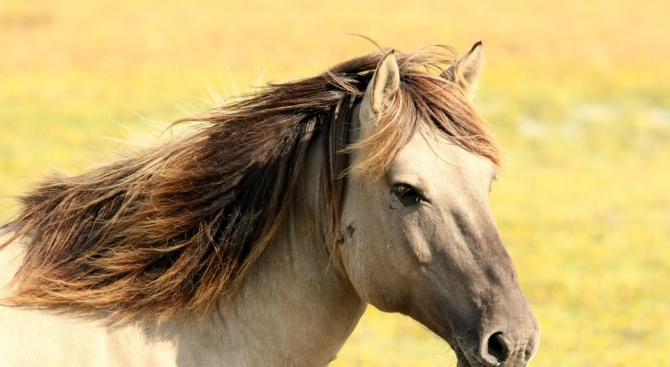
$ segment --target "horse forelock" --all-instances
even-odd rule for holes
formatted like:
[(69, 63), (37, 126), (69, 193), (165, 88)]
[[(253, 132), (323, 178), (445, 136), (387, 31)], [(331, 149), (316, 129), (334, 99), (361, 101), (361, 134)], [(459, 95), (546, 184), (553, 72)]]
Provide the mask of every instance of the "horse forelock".
[[(448, 47), (442, 46), (437, 48), (447, 53), (436, 53), (431, 49), (424, 49), (414, 54), (397, 56), (400, 72), (400, 87), (390, 104), (381, 114), (374, 130), (370, 135), (349, 147), (350, 150), (357, 149), (361, 152), (350, 170), (374, 179), (386, 172), (398, 153), (414, 134), (420, 124), (435, 129), (444, 134), (454, 143), (475, 154), (488, 159), (497, 167), (501, 162), (501, 154), (495, 139), (486, 122), (476, 111), (461, 89), (455, 81), (447, 80), (438, 74), (454, 62), (455, 58)], [(438, 73), (429, 73), (434, 68)]]
[(264, 89), (197, 116), (177, 121), (198, 123), (199, 128), (171, 142), (77, 176), (55, 175), (21, 198), (22, 209), (18, 219), (28, 236), (25, 259), (14, 280), (14, 295), (5, 302), (19, 306), (54, 308), (87, 314), (108, 313), (110, 320), (137, 318), (166, 318), (178, 315), (204, 315), (218, 303), (230, 299), (286, 217), (287, 208), (303, 172), (309, 149), (316, 136), (323, 136), (324, 157), (321, 184), (325, 215), (324, 241), (335, 243), (348, 170), (362, 169), (373, 174), (384, 173), (400, 148), (409, 140), (420, 121), (428, 121), (461, 146), (498, 164), (500, 156), (490, 132), (455, 84), (436, 75), (456, 59), (450, 48), (442, 46), (399, 55), (402, 88), (382, 118), (381, 129), (357, 145), (364, 152), (351, 168), (348, 160), (350, 120), (383, 53), (377, 52), (342, 63), (315, 77), (283, 84), (271, 84)]

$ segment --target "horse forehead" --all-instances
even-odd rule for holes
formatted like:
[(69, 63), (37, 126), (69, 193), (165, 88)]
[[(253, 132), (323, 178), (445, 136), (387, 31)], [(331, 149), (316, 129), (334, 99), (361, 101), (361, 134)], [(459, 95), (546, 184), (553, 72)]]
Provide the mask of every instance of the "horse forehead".
[(459, 177), (467, 184), (483, 183), (488, 185), (495, 174), (495, 167), (489, 160), (464, 149), (439, 132), (419, 129), (405, 146), (400, 150), (392, 167), (392, 173), (416, 176), (422, 180), (428, 180), (433, 179), (437, 180), (444, 179), (452, 182)]

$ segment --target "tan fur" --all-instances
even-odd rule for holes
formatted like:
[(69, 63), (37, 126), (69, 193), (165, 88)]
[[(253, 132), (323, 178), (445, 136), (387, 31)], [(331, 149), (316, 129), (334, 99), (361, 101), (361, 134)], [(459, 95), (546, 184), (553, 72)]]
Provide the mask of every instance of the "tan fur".
[[(171, 142), (75, 177), (55, 176), (22, 198), (23, 210), (16, 221), (0, 229), (0, 294), (7, 304), (0, 304), (0, 363), (19, 366), (159, 366), (163, 367), (266, 366), (324, 366), (334, 359), (369, 303), (385, 311), (402, 313), (416, 319), (446, 341), (456, 352), (459, 367), (524, 367), (537, 350), (540, 328), (519, 286), (514, 266), (501, 241), (487, 197), (500, 155), (482, 119), (475, 113), (458, 82), (440, 76), (453, 58), (449, 48), (439, 47), (410, 54), (376, 53), (345, 62), (316, 77), (274, 86), (183, 122), (200, 122), (200, 128)], [(470, 67), (478, 69), (478, 60), (473, 58)]]
[(25, 260), (14, 280), (15, 292), (3, 302), (18, 306), (64, 309), (81, 313), (107, 312), (111, 320), (142, 317), (168, 318), (178, 315), (204, 316), (218, 301), (230, 299), (282, 223), (297, 181), (302, 173), (307, 150), (315, 137), (325, 133), (328, 137), (324, 146), (323, 205), (327, 218), (325, 239), (335, 244), (345, 173), (350, 169), (376, 177), (386, 171), (397, 153), (413, 134), (419, 121), (433, 121), (436, 129), (445, 133), (461, 146), (496, 163), (500, 160), (498, 150), (485, 124), (463, 96), (457, 84), (438, 76), (455, 59), (449, 47), (433, 47), (410, 54), (397, 53), (400, 73), (400, 91), (380, 119), (378, 130), (352, 147), (362, 152), (350, 168), (347, 162), (348, 132), (353, 106), (360, 100), (374, 70), (384, 53), (378, 52), (345, 62), (316, 77), (295, 82), (269, 86), (259, 93), (244, 97), (202, 115), (177, 122), (200, 122), (200, 129), (164, 145), (76, 176), (54, 175), (21, 198), (23, 209), (15, 223), (29, 239)]

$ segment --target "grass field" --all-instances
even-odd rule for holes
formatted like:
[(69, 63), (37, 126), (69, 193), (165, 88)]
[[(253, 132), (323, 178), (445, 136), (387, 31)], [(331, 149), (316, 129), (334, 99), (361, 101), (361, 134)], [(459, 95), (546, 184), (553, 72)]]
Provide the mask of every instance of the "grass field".
[[(646, 366), (670, 364), (670, 76), (670, 28), (667, 24), (669, 1), (546, 1), (514, 0), (467, 2), (391, 1), (253, 1), (230, 4), (215, 0), (131, 1), (30, 0), (0, 2), (0, 221), (7, 221), (17, 209), (10, 197), (27, 189), (37, 178), (54, 168), (76, 173), (101, 160), (116, 144), (110, 140), (128, 138), (128, 130), (145, 134), (156, 132), (151, 121), (168, 121), (211, 105), (210, 90), (222, 95), (233, 91), (231, 80), (240, 86), (311, 75), (335, 63), (375, 49), (370, 43), (343, 33), (362, 33), (385, 45), (408, 51), (430, 43), (450, 43), (463, 53), (475, 40), (483, 39), (488, 62), (477, 102), (478, 109), (491, 122), (506, 152), (506, 165), (491, 195), (501, 232), (516, 264), (524, 291), (542, 324), (542, 344), (533, 366)], [(455, 365), (455, 358), (446, 344), (409, 319), (369, 309), (334, 366), (430, 366)]]

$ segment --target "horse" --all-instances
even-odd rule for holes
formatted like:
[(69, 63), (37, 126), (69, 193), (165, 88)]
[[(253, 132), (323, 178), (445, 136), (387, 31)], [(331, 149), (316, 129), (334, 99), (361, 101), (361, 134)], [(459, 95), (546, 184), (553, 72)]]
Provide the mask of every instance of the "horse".
[(0, 238), (0, 353), (3, 366), (321, 366), (333, 361), (368, 306), (412, 317), (444, 340), (455, 352), (458, 367), (526, 366), (539, 346), (539, 324), (519, 286), (516, 270), (499, 234), (488, 198), (502, 155), (487, 123), (476, 111), (471, 102), (483, 68), (483, 47), (479, 41), (461, 59), (449, 45), (432, 45), (408, 54), (385, 48), (338, 64), (315, 77), (269, 85), (173, 123), (186, 127), (167, 141), (127, 153), (78, 175), (52, 174), (19, 198), (20, 208), (14, 220), (3, 226)]

